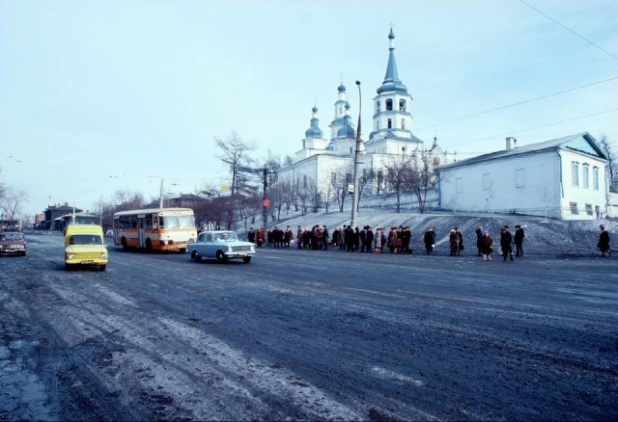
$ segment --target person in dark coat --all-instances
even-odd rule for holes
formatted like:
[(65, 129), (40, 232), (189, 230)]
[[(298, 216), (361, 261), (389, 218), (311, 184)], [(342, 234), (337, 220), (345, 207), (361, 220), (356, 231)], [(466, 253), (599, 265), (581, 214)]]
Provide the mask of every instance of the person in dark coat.
[(456, 229), (451, 229), (449, 235), (450, 255), (448, 256), (457, 256), (459, 253), (459, 245), (460, 239), (455, 230)]
[(433, 231), (433, 227), (430, 226), (426, 231), (423, 238), (427, 255), (431, 254), (435, 245), (435, 232)]
[(514, 242), (516, 247), (516, 251), (515, 255), (519, 257), (520, 256), (524, 257), (523, 256), (524, 252), (523, 251), (523, 241), (525, 236), (523, 228), (519, 225), (516, 225), (515, 228), (514, 238)]
[(322, 230), (322, 236), (323, 240), (322, 242), (324, 250), (328, 250), (329, 233), (326, 225), (323, 225)]
[(247, 240), (252, 243), (255, 243), (256, 239), (256, 234), (253, 227), (250, 227), (249, 231), (247, 234)]
[(366, 240), (367, 226), (364, 226), (360, 233), (360, 252), (365, 252), (366, 242)]
[(482, 246), (482, 242), (484, 235), (484, 233), (482, 227), (478, 227), (475, 233), (476, 233), (477, 246), (478, 252), (478, 256), (481, 256), (482, 254), (481, 248)]
[(459, 239), (459, 248), (456, 254), (457, 255), (459, 256), (461, 251), (464, 251), (463, 236), (461, 232), (458, 227), (455, 227), (455, 231)]
[(484, 260), (492, 260), (491, 255), (491, 254), (494, 250), (493, 245), (493, 241), (491, 237), (490, 236), (489, 232), (485, 232), (481, 240), (481, 250), (483, 257)]
[(600, 225), (600, 230), (599, 241), (597, 246), (601, 250), (602, 256), (603, 258), (607, 252), (609, 257), (610, 255), (611, 257), (610, 244), (610, 239), (609, 232), (605, 229), (604, 225)]
[(502, 251), (503, 261), (506, 261), (508, 257), (512, 261), (514, 260), (513, 256), (512, 247), (513, 239), (511, 234), (508, 229), (508, 226), (503, 226), (501, 230), (500, 244)]
[(374, 234), (370, 226), (367, 226), (367, 230), (365, 236), (365, 249), (367, 253), (371, 252), (372, 250), (372, 246), (374, 238)]

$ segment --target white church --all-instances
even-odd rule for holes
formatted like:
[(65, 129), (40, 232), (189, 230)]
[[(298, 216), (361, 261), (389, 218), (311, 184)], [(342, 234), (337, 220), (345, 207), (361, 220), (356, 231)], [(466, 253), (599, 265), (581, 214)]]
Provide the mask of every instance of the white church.
[[(428, 149), (424, 146), (424, 142), (413, 134), (412, 97), (400, 79), (395, 58), (394, 34), (392, 28), (388, 36), (389, 44), (389, 55), (384, 80), (377, 90), (377, 94), (373, 99), (373, 129), (367, 141), (363, 142), (364, 151), (359, 170), (359, 177), (370, 174), (375, 176), (364, 189), (363, 194), (376, 194), (389, 192), (384, 176), (384, 167), (392, 160), (403, 155), (411, 155), (427, 149), (431, 164), (437, 166), (455, 161), (455, 154), (444, 151), (438, 146), (435, 136), (432, 146)], [(293, 163), (281, 169), (278, 176), (279, 182), (294, 184), (299, 188), (314, 187), (324, 200), (332, 194), (332, 185), (336, 178), (345, 178), (351, 185), (357, 132), (352, 122), (350, 103), (347, 98), (346, 88), (342, 83), (338, 88), (338, 98), (334, 105), (334, 117), (329, 126), (330, 132), (327, 139), (319, 126), (318, 108), (314, 106), (310, 126), (305, 132), (305, 136), (302, 140), (302, 148), (295, 154)]]

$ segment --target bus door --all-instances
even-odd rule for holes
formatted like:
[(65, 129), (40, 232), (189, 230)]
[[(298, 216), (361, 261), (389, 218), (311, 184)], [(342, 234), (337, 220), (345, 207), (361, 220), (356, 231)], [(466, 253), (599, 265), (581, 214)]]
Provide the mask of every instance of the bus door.
[(138, 247), (141, 248), (145, 248), (145, 215), (139, 215), (138, 218), (138, 222), (137, 226), (138, 230)]

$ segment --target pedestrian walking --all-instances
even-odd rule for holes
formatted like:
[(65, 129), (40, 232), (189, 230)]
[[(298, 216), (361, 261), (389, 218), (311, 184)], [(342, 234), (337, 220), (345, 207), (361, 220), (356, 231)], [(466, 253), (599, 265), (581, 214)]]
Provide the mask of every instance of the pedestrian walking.
[(429, 227), (428, 227), (424, 235), (423, 239), (425, 246), (427, 256), (428, 255), (432, 253), (433, 249), (435, 246), (435, 236), (436, 236), (432, 226), (431, 226)]
[(487, 261), (488, 260), (492, 260), (491, 255), (494, 250), (493, 243), (493, 241), (489, 233), (490, 232), (485, 232), (481, 240), (481, 251), (483, 256), (483, 260)]
[(483, 228), (479, 226), (475, 232), (476, 233), (477, 247), (478, 252), (478, 256), (481, 256), (482, 254), (481, 248), (484, 235)]
[(609, 232), (606, 230), (604, 225), (600, 225), (600, 231), (599, 240), (597, 246), (600, 250), (602, 254), (603, 255), (600, 256), (605, 257), (606, 252), (610, 257), (611, 255), (610, 244), (610, 239)]
[(514, 240), (516, 251), (515, 255), (519, 257), (523, 257), (524, 253), (523, 248), (523, 243), (525, 236), (524, 230), (520, 225), (516, 225), (515, 227)]
[(513, 239), (511, 234), (508, 229), (508, 226), (503, 226), (501, 230), (500, 245), (502, 251), (503, 261), (506, 261), (508, 257), (512, 261), (514, 260), (513, 256), (512, 247)]

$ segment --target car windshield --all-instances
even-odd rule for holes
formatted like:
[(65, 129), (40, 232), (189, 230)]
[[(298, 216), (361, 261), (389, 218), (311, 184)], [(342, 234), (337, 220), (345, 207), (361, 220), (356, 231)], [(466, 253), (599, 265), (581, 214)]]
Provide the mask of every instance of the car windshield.
[(0, 240), (5, 241), (20, 241), (24, 240), (24, 235), (20, 233), (3, 233), (5, 234), (0, 234)]
[(237, 234), (234, 232), (225, 232), (223, 233), (216, 233), (214, 237), (215, 237), (215, 241), (237, 241), (238, 239)]
[(81, 234), (78, 234), (70, 236), (69, 241), (69, 245), (102, 245), (102, 239), (100, 236), (94, 235)]

